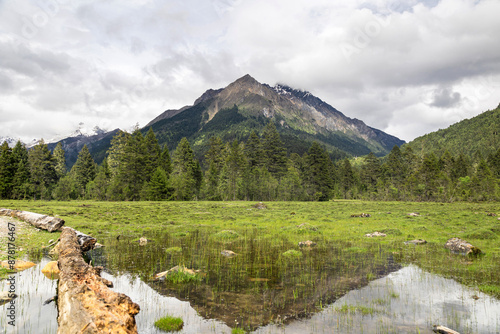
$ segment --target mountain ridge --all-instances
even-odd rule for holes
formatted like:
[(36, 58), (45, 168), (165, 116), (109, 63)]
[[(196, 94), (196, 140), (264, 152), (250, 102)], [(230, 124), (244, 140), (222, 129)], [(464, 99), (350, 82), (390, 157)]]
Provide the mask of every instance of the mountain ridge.
[(309, 92), (295, 89), (283, 84), (270, 85), (261, 83), (248, 74), (231, 83), (224, 88), (207, 90), (196, 100), (192, 106), (187, 106), (175, 111), (168, 110), (146, 125), (158, 131), (169, 131), (166, 126), (158, 122), (170, 119), (200, 105), (200, 103), (205, 103), (202, 119), (198, 129), (202, 132), (206, 124), (210, 123), (220, 111), (230, 109), (236, 106), (239, 113), (248, 119), (264, 119), (275, 122), (283, 129), (307, 134), (311, 136), (335, 137), (335, 140), (331, 139), (332, 146), (334, 141), (354, 141), (365, 148), (349, 151), (349, 143), (340, 148), (348, 154), (367, 154), (371, 151), (380, 156), (389, 152), (394, 145), (403, 145), (403, 141), (380, 130), (367, 126), (363, 121), (356, 119), (351, 119), (335, 108)]

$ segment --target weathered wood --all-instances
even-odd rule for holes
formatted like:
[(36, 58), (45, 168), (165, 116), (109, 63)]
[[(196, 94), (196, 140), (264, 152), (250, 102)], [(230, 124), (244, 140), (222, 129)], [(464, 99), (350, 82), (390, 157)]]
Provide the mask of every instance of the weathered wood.
[(437, 333), (444, 334), (460, 334), (460, 333), (444, 326), (438, 325), (434, 325), (433, 327), (433, 331)]
[(65, 222), (63, 219), (36, 213), (25, 211), (6, 209), (0, 209), (0, 215), (13, 217), (19, 219), (28, 223), (40, 229), (48, 230), (48, 232), (52, 232), (57, 231), (61, 229)]
[(451, 238), (446, 242), (445, 247), (455, 253), (473, 256), (479, 255), (483, 252), (480, 249), (474, 246), (466, 241), (459, 238)]
[(76, 230), (74, 230), (75, 233), (79, 244), (81, 248), (82, 252), (85, 252), (93, 249), (96, 243), (96, 238), (93, 237)]
[(139, 306), (126, 295), (110, 290), (99, 275), (100, 270), (92, 267), (83, 260), (81, 247), (78, 241), (76, 233), (73, 229), (64, 227), (61, 235), (59, 260), (60, 278), (58, 284), (58, 334), (75, 333), (137, 333), (137, 328), (134, 316), (139, 312)]

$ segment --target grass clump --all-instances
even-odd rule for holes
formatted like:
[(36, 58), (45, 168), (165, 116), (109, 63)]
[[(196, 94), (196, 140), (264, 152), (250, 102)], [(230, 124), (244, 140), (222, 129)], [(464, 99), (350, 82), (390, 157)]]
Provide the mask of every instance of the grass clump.
[(246, 333), (245, 330), (244, 330), (241, 328), (233, 328), (231, 332), (231, 334), (244, 334)]
[(297, 250), (292, 249), (287, 251), (283, 253), (282, 252), (282, 256), (289, 259), (298, 259), (302, 257), (303, 255), (301, 251), (297, 251)]
[(181, 317), (175, 317), (168, 315), (166, 316), (161, 318), (156, 321), (155, 321), (154, 325), (159, 329), (166, 332), (177, 331), (181, 330), (183, 326), (184, 323)]
[(346, 314), (351, 313), (360, 313), (363, 315), (373, 315), (376, 311), (374, 308), (356, 305), (351, 305), (345, 304), (339, 308), (335, 308), (335, 311)]
[(197, 282), (201, 282), (202, 279), (201, 276), (195, 273), (188, 272), (187, 270), (180, 270), (169, 274), (164, 277), (165, 281), (170, 282), (176, 284), (184, 283)]
[(182, 252), (182, 248), (180, 247), (171, 247), (169, 248), (168, 248), (164, 251), (168, 254), (182, 253), (180, 252)]
[(236, 239), (240, 236), (237, 232), (230, 230), (224, 230), (215, 234), (215, 238), (222, 240), (232, 240)]
[(479, 229), (471, 232), (464, 235), (465, 238), (471, 239), (488, 240), (496, 239), (499, 237), (491, 230), (493, 229), (482, 228), (484, 229)]

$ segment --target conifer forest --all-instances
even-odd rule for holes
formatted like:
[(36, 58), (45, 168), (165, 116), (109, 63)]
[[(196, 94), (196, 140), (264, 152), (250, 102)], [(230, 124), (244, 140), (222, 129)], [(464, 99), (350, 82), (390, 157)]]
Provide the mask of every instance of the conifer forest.
[(479, 152), (472, 156), (462, 154), (454, 155), (446, 151), (438, 156), (431, 152), (423, 154), (414, 151), (409, 145), (395, 146), (387, 156), (380, 158), (371, 153), (363, 157), (351, 157), (334, 161), (325, 148), (316, 142), (301, 156), (296, 153), (289, 154), (275, 126), (271, 121), (260, 135), (253, 131), (246, 141), (223, 142), (218, 136), (211, 137), (203, 157), (197, 160), (187, 139), (183, 138), (171, 154), (166, 146), (161, 147), (151, 128), (145, 135), (138, 129), (130, 133), (121, 131), (113, 139), (104, 161), (99, 166), (95, 163), (86, 146), (81, 149), (76, 162), (70, 169), (66, 166), (65, 153), (59, 143), (52, 153), (43, 141), (28, 149), (20, 141), (12, 148), (5, 142), (0, 147), (0, 199), (25, 199), (60, 200), (83, 199), (110, 201), (163, 200), (184, 200), (321, 201), (336, 199), (349, 199), (453, 202), (458, 201), (491, 201), (500, 199), (500, 149), (484, 157)]

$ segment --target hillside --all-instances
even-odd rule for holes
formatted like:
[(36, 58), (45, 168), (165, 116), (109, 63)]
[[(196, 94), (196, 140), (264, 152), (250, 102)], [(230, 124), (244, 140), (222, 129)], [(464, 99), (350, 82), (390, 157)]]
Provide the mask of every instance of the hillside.
[(317, 141), (326, 146), (332, 157), (339, 158), (349, 155), (365, 155), (372, 152), (379, 156), (387, 154), (394, 145), (402, 145), (404, 141), (368, 126), (360, 120), (350, 118), (308, 92), (293, 89), (283, 85), (270, 86), (266, 84), (261, 84), (248, 74), (222, 89), (209, 90), (196, 100), (193, 106), (187, 106), (177, 111), (168, 110), (151, 121), (144, 129), (145, 133), (151, 126), (161, 144), (167, 144), (170, 150), (174, 149), (182, 137), (188, 138), (199, 157), (206, 150), (209, 137), (217, 135), (225, 141), (238, 140), (246, 140), (252, 131), (260, 134), (266, 124), (271, 121), (275, 123), (289, 152), (302, 154), (308, 149), (313, 141)]
[(466, 119), (452, 125), (447, 128), (436, 131), (417, 138), (406, 145), (412, 148), (415, 153), (423, 155), (432, 152), (439, 156), (447, 150), (454, 156), (461, 154), (472, 157), (479, 151), (483, 157), (496, 152), (500, 144), (500, 105), (495, 109), (486, 111), (477, 116), (470, 119)]

